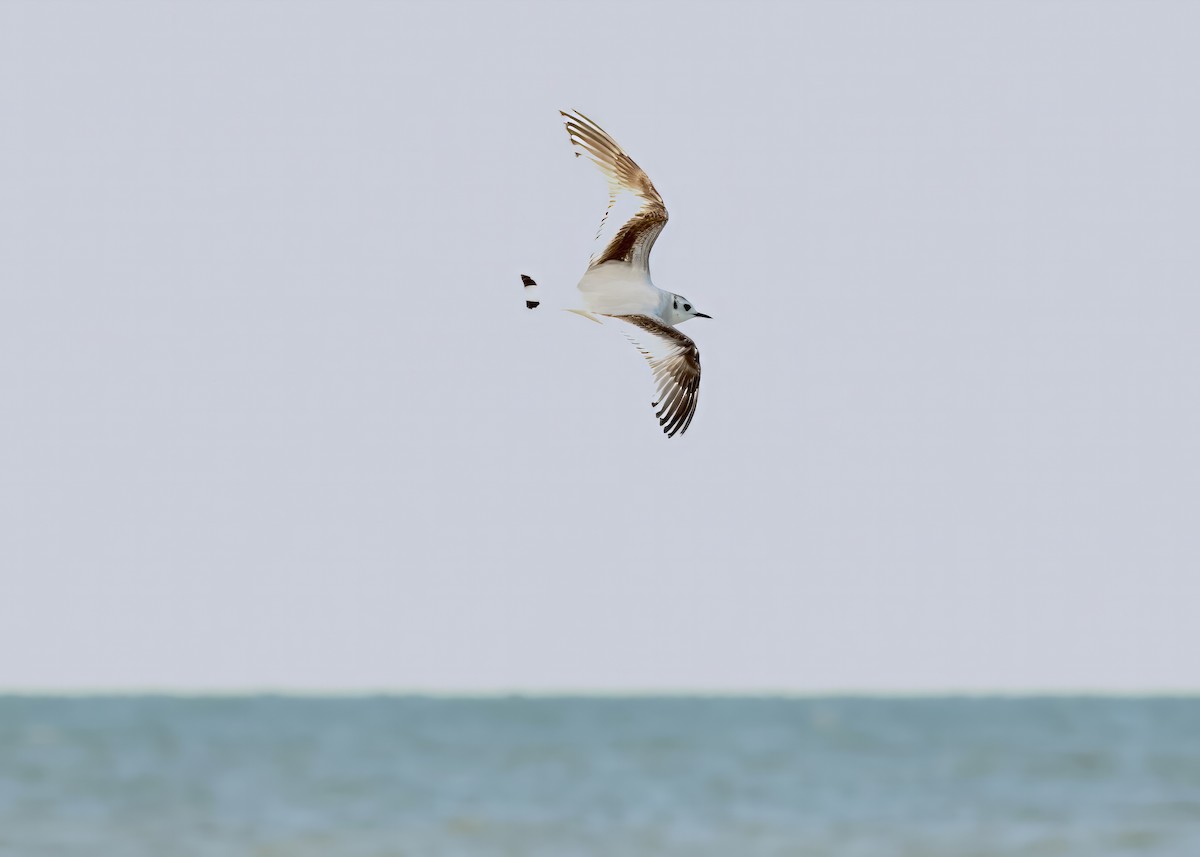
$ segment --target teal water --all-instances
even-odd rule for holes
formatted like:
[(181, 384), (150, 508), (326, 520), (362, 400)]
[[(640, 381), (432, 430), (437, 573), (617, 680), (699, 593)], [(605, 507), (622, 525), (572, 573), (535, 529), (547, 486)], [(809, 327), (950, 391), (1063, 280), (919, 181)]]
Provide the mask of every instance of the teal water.
[(1200, 699), (788, 699), (688, 698), (440, 699), (405, 697), (353, 698), (0, 698), (0, 854), (8, 856), (166, 857), (256, 855), (348, 857), (495, 855), (796, 855), (970, 857), (989, 855), (1161, 855), (1200, 856)]

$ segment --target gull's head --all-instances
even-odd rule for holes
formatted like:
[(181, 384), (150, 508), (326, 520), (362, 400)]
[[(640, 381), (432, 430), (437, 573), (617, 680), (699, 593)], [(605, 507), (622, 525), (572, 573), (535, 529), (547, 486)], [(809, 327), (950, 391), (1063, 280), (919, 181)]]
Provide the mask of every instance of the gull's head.
[(666, 310), (666, 321), (673, 326), (694, 317), (707, 318), (712, 317), (696, 310), (692, 302), (683, 296), (672, 293), (672, 304)]

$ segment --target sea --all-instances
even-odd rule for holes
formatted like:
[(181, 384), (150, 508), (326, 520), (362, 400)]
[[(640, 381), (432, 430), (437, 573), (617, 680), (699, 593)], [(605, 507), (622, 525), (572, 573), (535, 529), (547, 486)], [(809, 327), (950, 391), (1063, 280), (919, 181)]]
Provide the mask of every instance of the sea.
[(931, 698), (555, 697), (0, 696), (0, 854), (27, 857), (512, 857), (837, 855), (841, 857), (937, 857), (1162, 855), (1200, 857), (1200, 698), (1028, 697)]

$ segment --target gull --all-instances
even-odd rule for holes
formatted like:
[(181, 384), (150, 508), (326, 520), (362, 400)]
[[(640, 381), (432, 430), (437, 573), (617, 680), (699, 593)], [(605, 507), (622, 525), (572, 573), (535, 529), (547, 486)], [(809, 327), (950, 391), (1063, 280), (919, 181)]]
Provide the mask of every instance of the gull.
[[(669, 218), (662, 198), (647, 175), (601, 127), (578, 111), (561, 112), (576, 157), (585, 157), (598, 167), (608, 183), (609, 201), (597, 234), (598, 247), (577, 287), (584, 305), (568, 310), (602, 324), (604, 319), (619, 322), (626, 337), (649, 362), (656, 385), (656, 416), (667, 438), (686, 432), (695, 414), (701, 370), (699, 352), (694, 342), (675, 328), (691, 318), (712, 318), (694, 309), (692, 302), (681, 295), (655, 287), (648, 272), (650, 251)], [(522, 273), (527, 308), (534, 309), (540, 305), (537, 282)], [(616, 208), (631, 209), (627, 217), (612, 217)]]

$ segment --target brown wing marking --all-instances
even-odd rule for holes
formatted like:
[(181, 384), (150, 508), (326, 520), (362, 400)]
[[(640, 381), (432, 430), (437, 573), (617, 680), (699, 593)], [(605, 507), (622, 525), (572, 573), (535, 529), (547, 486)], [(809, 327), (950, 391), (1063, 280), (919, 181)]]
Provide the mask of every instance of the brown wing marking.
[(686, 432), (694, 416), (697, 407), (701, 368), (698, 349), (692, 340), (674, 328), (650, 316), (638, 314), (608, 316), (628, 323), (648, 333), (661, 347), (653, 351), (646, 348), (633, 336), (627, 336), (649, 363), (655, 380), (657, 393), (653, 406), (657, 407), (656, 415), (665, 434), (669, 437)]
[(653, 245), (668, 220), (665, 204), (646, 173), (623, 151), (616, 141), (594, 122), (577, 111), (571, 113), (559, 111), (566, 119), (566, 129), (579, 157), (585, 154), (605, 174), (609, 184), (609, 205), (601, 222), (601, 232), (616, 200), (623, 193), (632, 193), (642, 201), (636, 212), (619, 228), (614, 236), (592, 260), (592, 267), (611, 261), (627, 262), (648, 269), (648, 258)]

